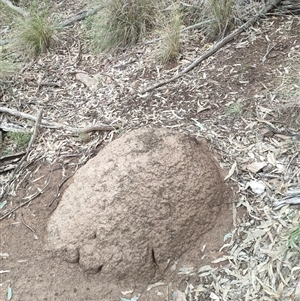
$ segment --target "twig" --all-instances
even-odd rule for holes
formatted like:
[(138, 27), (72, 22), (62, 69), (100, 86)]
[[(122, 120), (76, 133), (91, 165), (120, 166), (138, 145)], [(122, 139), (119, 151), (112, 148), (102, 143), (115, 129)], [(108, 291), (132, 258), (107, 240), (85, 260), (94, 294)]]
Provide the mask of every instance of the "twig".
[(5, 117), (0, 124), (0, 128), (2, 131), (9, 132), (27, 133), (29, 133), (29, 130), (27, 129), (25, 129), (21, 126), (17, 124), (13, 123), (9, 123)]
[(153, 86), (146, 89), (141, 92), (143, 94), (151, 91), (157, 88), (176, 80), (193, 69), (203, 61), (215, 53), (241, 33), (250, 27), (254, 24), (262, 17), (271, 10), (279, 4), (283, 0), (273, 0), (263, 8), (260, 12), (245, 23), (223, 39), (214, 45), (211, 49), (207, 51), (198, 58), (191, 64), (178, 74), (171, 78), (156, 84)]
[(263, 63), (266, 61), (267, 57), (271, 51), (275, 46), (275, 45), (268, 44), (267, 50), (266, 53), (261, 60)]
[(38, 134), (42, 118), (42, 110), (40, 110), (37, 115), (35, 127), (29, 143), (27, 148), (26, 153), (19, 162), (14, 170), (8, 183), (4, 189), (4, 190), (0, 198), (0, 202), (5, 197), (8, 191), (8, 189), (11, 184), (12, 183), (17, 172), (21, 169), (22, 165), (27, 158), (29, 154), (30, 150), (35, 139)]
[(275, 211), (280, 209), (286, 205), (299, 205), (300, 203), (300, 197), (295, 197), (287, 199), (286, 199), (274, 202), (273, 205), (273, 210), (275, 210)]
[(285, 169), (285, 175), (287, 175), (289, 168), (293, 160), (299, 155), (300, 151), (297, 151), (292, 157), (289, 161)]
[(44, 187), (40, 190), (33, 196), (28, 200), (22, 203), (18, 206), (13, 209), (2, 216), (0, 217), (0, 221), (2, 220), (13, 213), (14, 212), (22, 207), (23, 207), (28, 204), (37, 197), (42, 194), (47, 186), (48, 186), (49, 182), (48, 180)]
[(24, 221), (23, 214), (21, 214), (21, 220), (24, 225), (30, 230), (35, 233), (37, 232)]
[(2, 2), (8, 6), (13, 10), (17, 12), (23, 16), (23, 17), (27, 17), (29, 16), (28, 12), (25, 11), (21, 8), (12, 4), (10, 1), (6, 0), (1, 0)]
[(29, 153), (29, 149), (30, 150), (34, 140), (35, 140), (36, 137), (39, 133), (41, 123), (42, 119), (43, 110), (40, 110), (37, 115), (36, 123), (34, 129), (32, 137), (31, 135), (31, 140), (30, 140), (27, 150), (27, 152), (26, 157)]
[(60, 190), (64, 183), (74, 175), (77, 169), (76, 169), (74, 173), (64, 179), (57, 187), (56, 195), (53, 197), (51, 201), (48, 205), (50, 208), (54, 202), (60, 195)]

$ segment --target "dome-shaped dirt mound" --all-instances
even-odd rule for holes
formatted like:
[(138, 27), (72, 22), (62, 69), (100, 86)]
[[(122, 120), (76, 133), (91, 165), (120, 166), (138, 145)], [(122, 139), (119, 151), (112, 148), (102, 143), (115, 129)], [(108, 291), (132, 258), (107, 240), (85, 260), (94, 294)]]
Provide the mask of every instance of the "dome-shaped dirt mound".
[(225, 189), (218, 167), (204, 143), (183, 134), (164, 129), (138, 129), (124, 135), (109, 144), (75, 174), (73, 181), (64, 193), (59, 205), (48, 222), (48, 241), (51, 249), (60, 252), (68, 262), (78, 262), (84, 271), (103, 273), (103, 279), (116, 282), (145, 283), (153, 281), (153, 277), (167, 266), (168, 260), (178, 260), (183, 253), (195, 246), (195, 242), (206, 232), (212, 228), (218, 215), (219, 215)]

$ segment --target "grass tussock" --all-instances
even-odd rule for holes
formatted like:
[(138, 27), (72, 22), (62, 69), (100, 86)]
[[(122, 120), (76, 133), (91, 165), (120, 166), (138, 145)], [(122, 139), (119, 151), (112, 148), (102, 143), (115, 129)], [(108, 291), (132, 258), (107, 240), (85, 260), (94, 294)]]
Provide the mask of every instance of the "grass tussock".
[(99, 0), (101, 8), (98, 14), (90, 19), (90, 36), (92, 45), (96, 50), (104, 51), (119, 47), (123, 47), (135, 44), (146, 36), (147, 32), (154, 27), (159, 4), (159, 0)]
[(47, 5), (41, 6), (38, 1), (33, 1), (30, 7), (30, 13), (29, 17), (20, 19), (18, 27), (18, 37), (17, 39), (19, 47), (29, 56), (35, 56), (39, 55), (49, 49), (54, 31), (54, 27), (49, 18), (50, 15), (49, 10)]
[(178, 5), (173, 9), (172, 9), (169, 17), (164, 20), (167, 20), (163, 26), (163, 30), (162, 35), (164, 36), (158, 52), (158, 59), (163, 63), (173, 62), (177, 60), (180, 54), (180, 32), (182, 25), (182, 14)]
[(235, 0), (205, 0), (203, 12), (202, 17), (203, 21), (207, 21), (203, 29), (206, 36), (211, 40), (222, 37), (235, 26)]

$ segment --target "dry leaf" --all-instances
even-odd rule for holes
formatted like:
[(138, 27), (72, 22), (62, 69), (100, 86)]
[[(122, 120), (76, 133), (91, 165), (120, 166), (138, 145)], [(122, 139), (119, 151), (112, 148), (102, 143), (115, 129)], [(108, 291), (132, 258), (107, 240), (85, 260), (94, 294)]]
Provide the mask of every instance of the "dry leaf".
[(236, 168), (237, 164), (235, 161), (231, 168), (229, 172), (225, 178), (224, 177), (224, 181), (231, 177), (234, 173)]
[(186, 301), (186, 297), (185, 293), (182, 292), (178, 290), (175, 290), (173, 293), (173, 301)]
[(97, 89), (97, 88), (99, 81), (97, 78), (93, 77), (91, 77), (85, 73), (83, 73), (79, 72), (81, 73), (76, 73), (76, 79), (80, 81), (92, 91), (98, 90)]
[(252, 163), (248, 165), (247, 164), (247, 168), (250, 172), (255, 173), (255, 174), (266, 166), (267, 166), (267, 163), (263, 162), (254, 162)]

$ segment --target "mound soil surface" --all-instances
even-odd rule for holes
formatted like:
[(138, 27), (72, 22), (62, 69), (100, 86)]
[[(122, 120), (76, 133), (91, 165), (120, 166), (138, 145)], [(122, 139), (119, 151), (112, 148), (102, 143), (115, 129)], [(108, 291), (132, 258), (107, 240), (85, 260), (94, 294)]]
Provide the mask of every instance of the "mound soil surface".
[(196, 253), (201, 246), (201, 237), (213, 227), (217, 218), (221, 218), (227, 190), (217, 164), (205, 143), (182, 133), (164, 129), (141, 128), (127, 133), (106, 146), (99, 154), (78, 171), (63, 196), (58, 207), (50, 219), (48, 227), (48, 241), (51, 249), (58, 251), (67, 262), (78, 262), (83, 271), (102, 274), (103, 282), (123, 283), (129, 286), (144, 285), (163, 280), (167, 270), (187, 252)]

